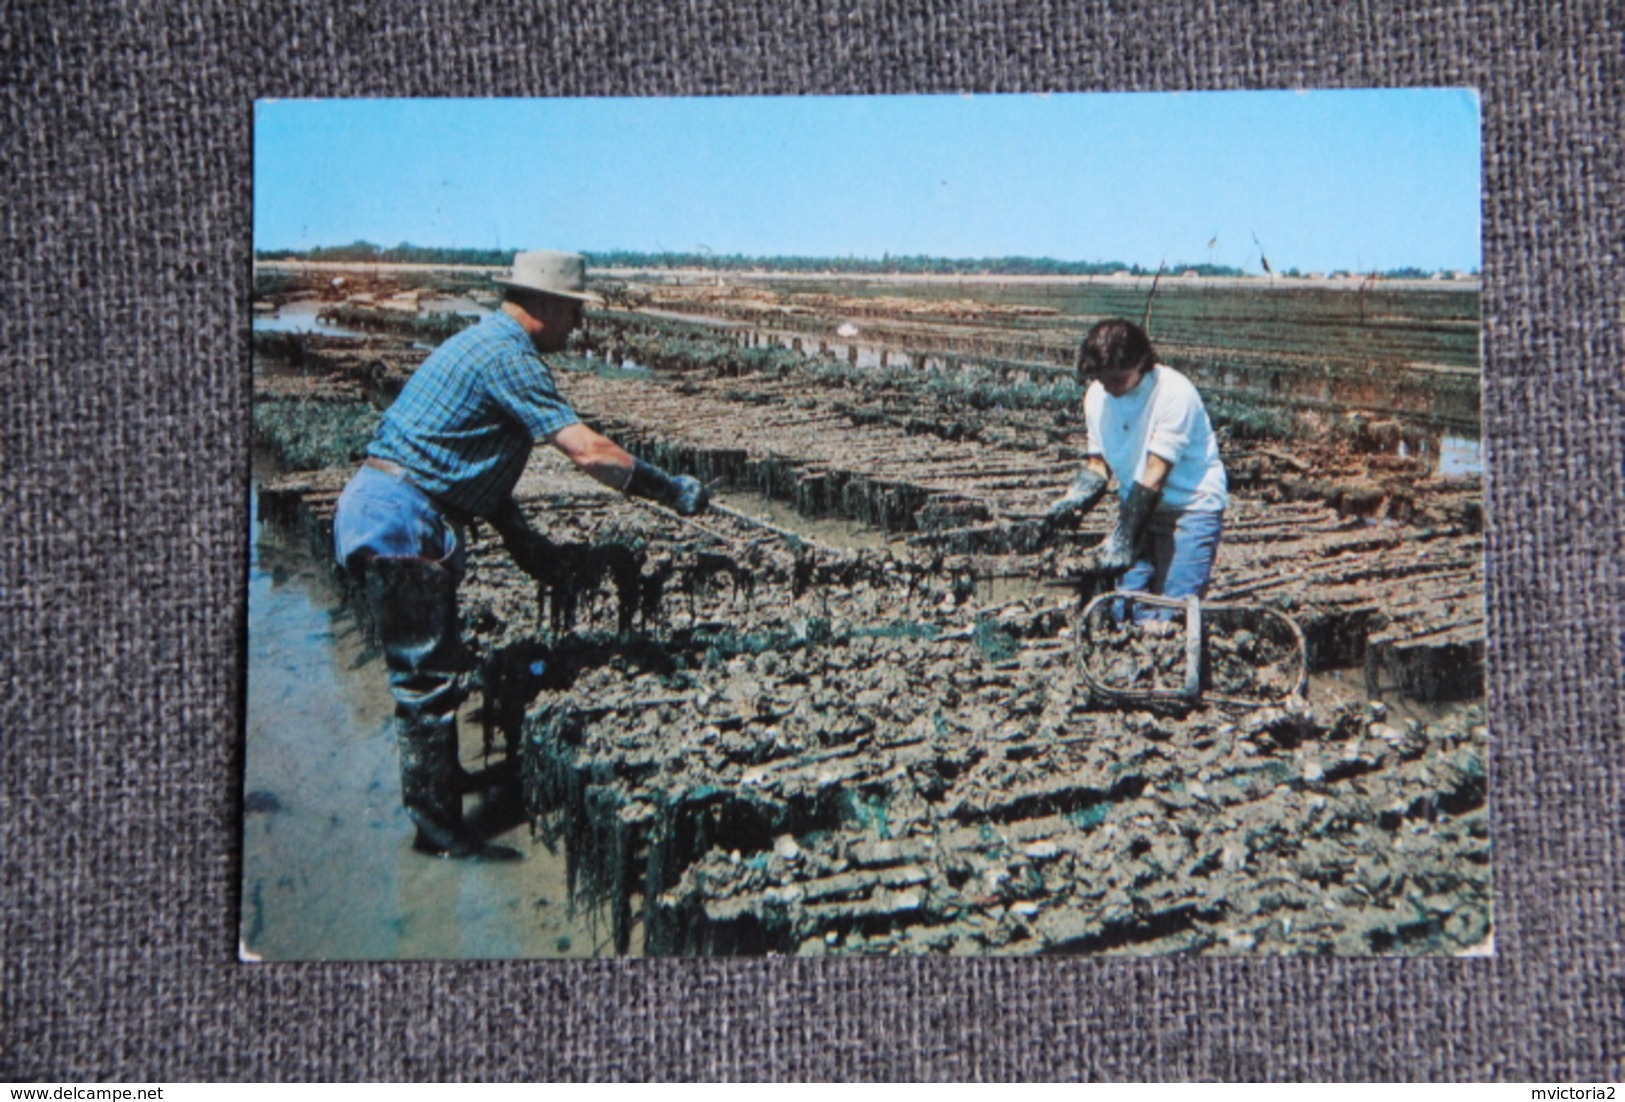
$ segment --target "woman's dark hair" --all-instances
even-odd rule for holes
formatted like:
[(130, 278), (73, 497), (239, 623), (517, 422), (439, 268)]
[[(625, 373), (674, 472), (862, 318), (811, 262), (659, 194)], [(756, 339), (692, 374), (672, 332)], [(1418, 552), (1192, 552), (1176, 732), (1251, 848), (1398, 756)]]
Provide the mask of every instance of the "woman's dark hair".
[(1143, 367), (1147, 369), (1155, 362), (1155, 351), (1145, 332), (1133, 322), (1118, 317), (1099, 322), (1091, 329), (1080, 346), (1077, 361), (1077, 368), (1081, 377), (1086, 381), (1103, 371), (1131, 370)]

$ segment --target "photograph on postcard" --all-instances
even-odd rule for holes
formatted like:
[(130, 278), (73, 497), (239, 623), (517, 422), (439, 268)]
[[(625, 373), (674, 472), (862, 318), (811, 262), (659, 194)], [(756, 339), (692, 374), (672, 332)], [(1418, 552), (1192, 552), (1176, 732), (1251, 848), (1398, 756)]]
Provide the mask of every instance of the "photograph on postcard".
[(1209, 93), (490, 100), (276, 100), (255, 105), (252, 330), (253, 441), (240, 951), (244, 961), (752, 955), (1483, 955), (1493, 952), (1481, 420), (1479, 98), (1470, 88)]

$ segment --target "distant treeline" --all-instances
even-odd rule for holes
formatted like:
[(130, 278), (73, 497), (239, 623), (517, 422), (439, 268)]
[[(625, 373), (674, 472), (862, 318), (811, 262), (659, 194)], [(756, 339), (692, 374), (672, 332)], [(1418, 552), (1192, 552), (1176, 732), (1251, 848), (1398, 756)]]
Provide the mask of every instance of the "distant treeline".
[[(586, 253), (593, 268), (691, 269), (817, 273), (980, 275), (1108, 275), (1121, 272), (1142, 276), (1155, 275), (1159, 269), (1112, 261), (1066, 261), (1043, 257), (947, 258), (916, 255), (871, 257), (752, 256), (695, 251), (643, 252), (618, 250)], [(512, 264), (513, 250), (421, 247), (405, 243), (387, 248), (362, 240), (347, 245), (315, 248), (309, 250), (257, 249), (255, 255), (258, 260), (293, 259), (314, 262), (457, 265), (497, 267)], [(1161, 268), (1172, 276), (1193, 273), (1203, 276), (1232, 277), (1247, 275), (1241, 268), (1205, 263), (1170, 262)], [(1427, 279), (1435, 273), (1415, 266), (1372, 272), (1351, 273), (1391, 279)], [(1295, 277), (1307, 274), (1290, 267), (1279, 274)]]
[(486, 266), (506, 266), (512, 263), (514, 250), (424, 247), (404, 243), (387, 248), (364, 241), (357, 241), (347, 245), (318, 247), (303, 251), (288, 249), (255, 249), (255, 260), (271, 260), (292, 259), (310, 262), (353, 263), (396, 263)]
[[(705, 252), (642, 252), (618, 250), (586, 253), (590, 265), (597, 268), (695, 268), (723, 271), (773, 271), (811, 273), (991, 275), (1101, 275), (1126, 271), (1138, 275), (1153, 275), (1157, 270), (1113, 261), (1066, 261), (1043, 257), (947, 258), (916, 255), (868, 257), (751, 256)], [(347, 245), (300, 250), (258, 249), (254, 255), (261, 260), (295, 259), (312, 262), (436, 264), (483, 266), (505, 266), (512, 263), (513, 250), (421, 247), (405, 243), (385, 248), (362, 240)], [(1169, 264), (1169, 272), (1193, 271), (1210, 276), (1240, 276), (1241, 269), (1209, 264)]]
[[(697, 268), (730, 271), (760, 270), (805, 273), (988, 275), (1107, 275), (1125, 271), (1138, 275), (1152, 275), (1156, 270), (1117, 261), (1068, 261), (1045, 257), (1010, 256), (977, 258), (949, 258), (920, 255), (884, 255), (880, 258), (864, 257), (753, 256), (691, 252), (644, 253), (624, 251), (588, 253), (592, 265), (609, 268)], [(1169, 268), (1180, 271), (1195, 270), (1205, 275), (1242, 275), (1240, 269), (1206, 264), (1180, 265)]]

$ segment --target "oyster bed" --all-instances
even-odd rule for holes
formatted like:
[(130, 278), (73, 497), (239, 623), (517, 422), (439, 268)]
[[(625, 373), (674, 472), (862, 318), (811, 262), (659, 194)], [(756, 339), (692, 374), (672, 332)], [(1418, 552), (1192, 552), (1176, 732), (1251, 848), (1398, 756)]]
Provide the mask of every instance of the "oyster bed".
[[(1075, 532), (1044, 534), (1035, 519), (1076, 468), (1078, 426), (1049, 402), (1041, 371), (997, 403), (965, 401), (990, 383), (972, 366), (863, 370), (829, 355), (764, 353), (761, 329), (677, 339), (671, 321), (617, 310), (594, 320), (595, 357), (666, 341), (659, 377), (577, 361), (560, 383), (584, 417), (646, 458), (723, 483), (723, 509), (692, 520), (605, 491), (539, 450), (516, 496), (559, 549), (556, 574), (540, 586), (511, 566), (492, 535), (475, 529), (462, 601), (466, 638), (480, 659), (486, 756), (515, 763), (535, 839), (567, 853), (574, 904), (605, 915), (617, 950), (656, 954), (827, 953), (1442, 953), (1483, 951), (1493, 930), (1484, 719), (1481, 494), (1477, 479), (1430, 476), (1418, 461), (1370, 450), (1367, 426), (1286, 440), (1238, 435), (1225, 444), (1235, 494), (1211, 599), (1266, 607), (1302, 632), (1310, 671), (1355, 670), (1363, 693), (1300, 698), (1286, 640), (1252, 624), (1214, 624), (1203, 658), (1204, 700), (1139, 704), (1090, 690), (1076, 629), (1084, 605), (1104, 584), (1087, 567), (1111, 512), (1102, 508)], [(330, 455), (261, 488), (262, 509), (322, 546), (368, 410), (395, 392), (425, 353), (386, 336), (265, 341), (256, 354), (257, 427), (273, 456)], [(1179, 624), (1091, 638), (1116, 684), (1143, 689), (1179, 683), (1187, 656)], [(838, 547), (808, 534), (819, 518), (862, 524), (886, 538), (884, 546)], [(898, 320), (921, 343), (964, 309)], [(1049, 324), (1048, 315), (1013, 311), (984, 325)], [(754, 516), (769, 499), (806, 521)], [(1284, 699), (1263, 709), (1218, 702), (1248, 696)]]

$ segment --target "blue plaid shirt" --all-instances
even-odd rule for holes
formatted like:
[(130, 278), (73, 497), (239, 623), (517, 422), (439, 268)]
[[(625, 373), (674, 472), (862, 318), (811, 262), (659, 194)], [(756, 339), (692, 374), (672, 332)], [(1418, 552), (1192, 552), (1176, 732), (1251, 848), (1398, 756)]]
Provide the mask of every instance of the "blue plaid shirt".
[(444, 504), (473, 515), (489, 514), (509, 498), (535, 443), (580, 420), (557, 390), (553, 375), (518, 322), (500, 310), (446, 341), (420, 366), (386, 412), (367, 453), (406, 467), (416, 485)]

